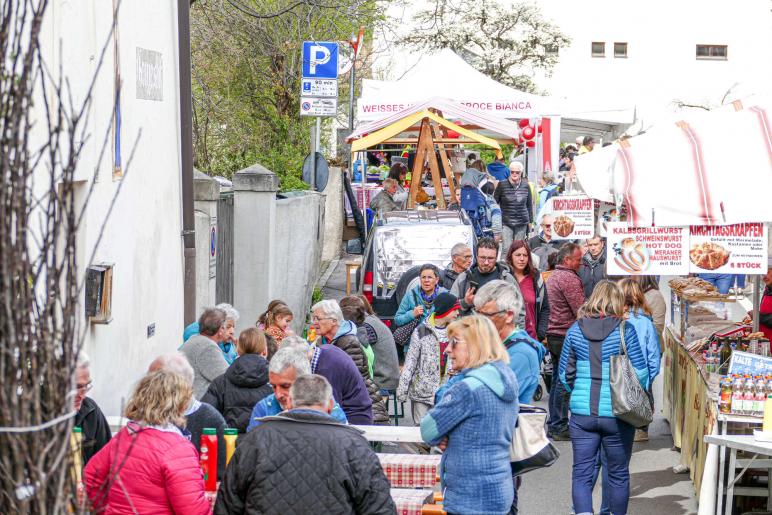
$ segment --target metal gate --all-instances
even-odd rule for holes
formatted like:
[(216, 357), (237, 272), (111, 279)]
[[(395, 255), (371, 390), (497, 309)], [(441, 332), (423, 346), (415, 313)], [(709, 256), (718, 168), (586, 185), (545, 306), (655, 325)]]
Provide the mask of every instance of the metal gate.
[(217, 241), (216, 302), (233, 304), (233, 269), (234, 211), (234, 199), (233, 190), (221, 192), (217, 207)]

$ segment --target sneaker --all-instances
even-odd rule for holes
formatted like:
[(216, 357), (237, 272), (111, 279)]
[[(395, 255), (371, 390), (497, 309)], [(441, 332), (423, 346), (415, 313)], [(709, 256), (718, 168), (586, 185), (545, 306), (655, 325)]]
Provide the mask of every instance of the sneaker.
[(571, 439), (570, 434), (568, 430), (555, 434), (550, 434), (549, 436), (552, 440), (557, 441), (570, 441)]
[(635, 431), (634, 442), (644, 442), (649, 440), (648, 432), (638, 429)]

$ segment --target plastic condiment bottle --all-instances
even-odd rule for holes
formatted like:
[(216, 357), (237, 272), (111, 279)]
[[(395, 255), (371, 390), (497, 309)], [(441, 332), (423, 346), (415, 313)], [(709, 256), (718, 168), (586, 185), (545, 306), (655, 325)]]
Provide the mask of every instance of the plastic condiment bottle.
[(238, 430), (234, 428), (229, 428), (224, 430), (224, 438), (226, 445), (226, 465), (228, 464), (235, 450), (236, 441), (238, 436)]
[(762, 430), (767, 433), (772, 432), (772, 394), (768, 394), (765, 402), (764, 411)]
[(216, 428), (204, 428), (201, 438), (200, 453), (200, 461), (204, 470), (205, 486), (205, 491), (213, 492), (217, 490), (217, 466), (218, 446)]

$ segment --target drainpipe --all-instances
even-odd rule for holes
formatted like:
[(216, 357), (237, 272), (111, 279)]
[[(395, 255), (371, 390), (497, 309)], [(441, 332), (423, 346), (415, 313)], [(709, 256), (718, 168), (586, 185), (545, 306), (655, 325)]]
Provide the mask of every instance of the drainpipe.
[(190, 42), (190, 0), (178, 0), (178, 49), (179, 71), (180, 115), (182, 216), (183, 227), (182, 234), (184, 249), (184, 324), (187, 325), (196, 320), (195, 305), (196, 278), (195, 261), (195, 232), (193, 184), (192, 100), (191, 77)]

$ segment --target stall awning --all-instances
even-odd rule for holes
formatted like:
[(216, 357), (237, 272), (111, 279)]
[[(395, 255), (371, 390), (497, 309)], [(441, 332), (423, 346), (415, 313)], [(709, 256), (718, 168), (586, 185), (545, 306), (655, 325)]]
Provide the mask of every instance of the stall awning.
[[(352, 144), (352, 152), (361, 151), (382, 143), (402, 133), (408, 129), (418, 124), (425, 118), (429, 119), (444, 127), (464, 136), (473, 142), (480, 143), (499, 150), (501, 148), (498, 142), (493, 139), (460, 126), (446, 119), (427, 109), (417, 112), (408, 114), (404, 117), (373, 133), (354, 140)], [(347, 139), (351, 141), (353, 134)]]
[(663, 226), (718, 225), (751, 222), (772, 222), (770, 195), (772, 191), (772, 120), (768, 103), (743, 106), (741, 102), (735, 102), (732, 108), (708, 112), (654, 127), (646, 133), (578, 157), (575, 161), (578, 179), (587, 193), (597, 199), (627, 201), (630, 215), (628, 219), (634, 226)]

